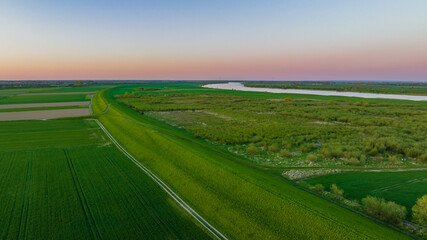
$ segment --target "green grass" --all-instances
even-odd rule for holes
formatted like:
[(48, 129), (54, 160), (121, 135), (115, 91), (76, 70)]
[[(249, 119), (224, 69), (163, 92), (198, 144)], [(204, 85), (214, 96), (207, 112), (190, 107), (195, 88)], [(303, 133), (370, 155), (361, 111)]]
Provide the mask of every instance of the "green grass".
[(72, 94), (68, 95), (26, 95), (4, 96), (0, 96), (0, 104), (14, 104), (35, 103), (41, 103), (62, 102), (87, 101), (91, 99), (88, 96), (88, 94)]
[(377, 238), (402, 239), (406, 236), (317, 197), (295, 187), (283, 179), (278, 172), (264, 171), (246, 164), (241, 160), (199, 139), (195, 139), (191, 137), (181, 129), (174, 128), (146, 116), (142, 116), (112, 99), (112, 95), (120, 93), (123, 89), (117, 89), (101, 92), (94, 100), (94, 110), (96, 114), (104, 110), (108, 102), (109, 108), (108, 113), (97, 116), (115, 138), (131, 153), (170, 186), (203, 216), (227, 236), (233, 239), (350, 239)]
[(26, 108), (22, 108), (4, 109), (0, 109), (0, 112), (14, 112), (31, 111), (46, 110), (50, 110), (67, 109), (73, 109), (82, 108), (86, 108), (89, 106), (85, 105), (81, 105), (83, 106), (62, 106), (44, 107), (40, 107)]
[(355, 172), (338, 174), (316, 177), (306, 180), (312, 184), (323, 184), (328, 190), (331, 184), (336, 183), (340, 188), (344, 189), (344, 195), (346, 198), (359, 200), (369, 195), (384, 198), (390, 201), (394, 201), (402, 205), (406, 206), (409, 212), (412, 207), (416, 202), (417, 199), (427, 193), (427, 171), (406, 171), (404, 172)]
[(94, 121), (84, 120), (52, 120), (48, 121), (20, 121), (0, 123), (0, 200), (0, 239), (7, 239), (205, 239), (209, 238), (176, 203), (171, 200), (155, 183), (110, 143)]

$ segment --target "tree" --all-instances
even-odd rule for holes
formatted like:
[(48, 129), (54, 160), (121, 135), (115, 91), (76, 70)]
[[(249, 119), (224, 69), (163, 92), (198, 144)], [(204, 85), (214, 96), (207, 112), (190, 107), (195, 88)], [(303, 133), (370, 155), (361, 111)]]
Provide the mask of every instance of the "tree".
[(412, 217), (413, 221), (417, 223), (426, 227), (427, 227), (427, 194), (417, 200), (416, 204), (413, 206), (412, 211)]
[(344, 192), (344, 190), (339, 188), (336, 184), (332, 184), (330, 189), (332, 193), (333, 193), (337, 195), (342, 196)]

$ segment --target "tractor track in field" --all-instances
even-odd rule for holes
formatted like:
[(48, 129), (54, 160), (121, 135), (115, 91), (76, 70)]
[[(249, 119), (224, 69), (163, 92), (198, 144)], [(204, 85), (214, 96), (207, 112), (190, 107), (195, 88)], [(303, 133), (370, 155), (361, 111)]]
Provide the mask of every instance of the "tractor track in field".
[(418, 183), (427, 180), (426, 178), (415, 178), (417, 179), (412, 179), (402, 183), (399, 183), (387, 186), (381, 188), (375, 189), (372, 191), (371, 191), (372, 193), (388, 191), (394, 189), (404, 186), (409, 185), (414, 183)]
[(134, 163), (153, 180), (176, 202), (201, 225), (217, 239), (221, 239), (228, 240), (225, 236), (208, 222), (202, 217), (185, 202), (172, 190), (161, 180), (147, 168), (143, 165), (137, 160), (118, 143), (115, 139), (102, 124), (97, 119), (93, 119), (99, 126), (115, 145), (118, 149)]
[(72, 179), (76, 189), (79, 201), (80, 204), (84, 213), (85, 219), (90, 232), (91, 232), (92, 238), (93, 239), (102, 239), (101, 237), (92, 213), (90, 210), (88, 203), (83, 191), (81, 184), (79, 180), (71, 159), (68, 154), (66, 150), (64, 150), (64, 154), (66, 158), (67, 164), (69, 168)]
[(28, 218), (29, 212), (30, 197), (32, 173), (33, 158), (33, 154), (31, 153), (29, 154), (26, 175), (25, 180), (24, 195), (21, 210), (20, 222), (18, 230), (18, 239), (26, 239), (27, 227)]

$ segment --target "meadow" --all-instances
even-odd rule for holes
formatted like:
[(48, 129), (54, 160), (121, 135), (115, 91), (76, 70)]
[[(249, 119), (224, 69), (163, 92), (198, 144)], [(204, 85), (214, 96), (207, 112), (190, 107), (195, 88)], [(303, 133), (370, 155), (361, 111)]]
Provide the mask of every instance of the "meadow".
[(195, 209), (231, 239), (337, 239), (344, 238), (351, 239), (391, 237), (395, 239), (405, 238), (406, 236), (354, 213), (297, 188), (282, 178), (279, 172), (262, 171), (254, 165), (249, 164), (241, 158), (219, 148), (215, 145), (198, 138), (181, 128), (174, 127), (131, 109), (117, 101), (113, 96), (124, 92), (126, 89), (116, 88), (100, 92), (94, 98), (93, 109), (97, 117), (116, 139), (135, 157), (157, 175), (189, 203)]
[(138, 239), (206, 239), (210, 237), (196, 225), (176, 203), (171, 201), (163, 191), (112, 144), (93, 120), (71, 120), (0, 122), (0, 168), (5, 170), (0, 172), (0, 201), (2, 205), (0, 212), (0, 239)]
[(198, 137), (214, 142), (231, 151), (260, 164), (273, 167), (320, 166), (334, 166), (419, 167), (427, 164), (427, 109), (418, 105), (357, 102), (311, 99), (293, 99), (288, 97), (281, 99), (257, 99), (213, 93), (195, 94), (187, 94), (170, 92), (116, 95), (120, 101), (143, 114), (183, 128)]

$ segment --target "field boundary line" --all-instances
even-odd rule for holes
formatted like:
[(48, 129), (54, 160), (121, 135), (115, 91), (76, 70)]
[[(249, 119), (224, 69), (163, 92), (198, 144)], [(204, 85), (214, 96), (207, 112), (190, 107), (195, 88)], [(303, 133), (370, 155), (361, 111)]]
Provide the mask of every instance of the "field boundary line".
[(94, 94), (93, 96), (92, 94), (91, 99), (89, 105), (89, 109), (90, 115), (93, 115), (92, 105), (93, 101)]
[(96, 121), (99, 126), (115, 145), (119, 150), (133, 162), (152, 179), (174, 200), (189, 214), (198, 222), (217, 239), (221, 239), (228, 240), (224, 235), (209, 223), (185, 202), (172, 190), (161, 180), (153, 173), (147, 168), (143, 165), (135, 158), (120, 145), (115, 139), (102, 124), (99, 120), (95, 119), (91, 119)]

